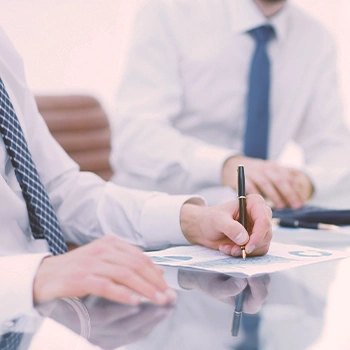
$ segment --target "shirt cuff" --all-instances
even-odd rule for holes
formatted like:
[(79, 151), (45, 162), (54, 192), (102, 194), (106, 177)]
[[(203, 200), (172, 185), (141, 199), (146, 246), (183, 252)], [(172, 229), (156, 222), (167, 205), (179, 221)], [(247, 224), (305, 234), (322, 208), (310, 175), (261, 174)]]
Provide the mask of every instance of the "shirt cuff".
[(0, 302), (2, 305), (1, 319), (5, 320), (14, 318), (24, 313), (30, 312), (34, 308), (33, 299), (33, 285), (37, 270), (43, 258), (51, 254), (46, 252), (41, 254), (33, 254), (19, 255), (0, 257), (0, 279), (1, 283), (0, 294)]
[(310, 166), (301, 170), (310, 178), (310, 179), (314, 187), (314, 195), (312, 201), (321, 203), (325, 202), (326, 204), (330, 202), (329, 194), (331, 193), (334, 198), (343, 194), (341, 193), (347, 193), (350, 189), (350, 179), (347, 168), (338, 168), (332, 171), (332, 177), (331, 182), (328, 176), (325, 175), (325, 171), (323, 167), (317, 166)]
[(153, 249), (173, 245), (180, 245), (189, 244), (182, 232), (180, 222), (180, 212), (182, 205), (186, 202), (190, 202), (195, 204), (204, 205), (205, 203), (203, 199), (199, 196), (177, 195), (159, 195), (147, 201), (142, 211), (141, 218), (141, 228), (143, 237), (147, 247)]
[(164, 274), (163, 272), (163, 276), (167, 283), (169, 287), (170, 287), (176, 290), (182, 290), (182, 289), (178, 282), (178, 274), (179, 268), (177, 267), (172, 266), (158, 265), (162, 267)]
[(38, 331), (34, 334), (29, 350), (49, 349), (53, 350), (68, 349), (83, 350), (94, 349), (96, 350), (101, 348), (90, 343), (84, 338), (64, 326), (49, 318), (45, 318), (41, 326)]
[(209, 146), (201, 146), (194, 151), (191, 155), (191, 159), (189, 160), (190, 172), (194, 179), (193, 181), (199, 185), (199, 188), (210, 185), (221, 185), (222, 179), (222, 171), (223, 165), (227, 159), (238, 154), (238, 152), (219, 147)]

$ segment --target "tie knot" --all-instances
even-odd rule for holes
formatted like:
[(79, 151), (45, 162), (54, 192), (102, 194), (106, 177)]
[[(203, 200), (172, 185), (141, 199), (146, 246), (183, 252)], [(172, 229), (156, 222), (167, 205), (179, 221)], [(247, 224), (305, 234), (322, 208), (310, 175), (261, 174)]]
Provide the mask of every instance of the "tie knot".
[(263, 25), (248, 31), (254, 38), (257, 42), (267, 43), (274, 35), (275, 33), (274, 28), (270, 25)]

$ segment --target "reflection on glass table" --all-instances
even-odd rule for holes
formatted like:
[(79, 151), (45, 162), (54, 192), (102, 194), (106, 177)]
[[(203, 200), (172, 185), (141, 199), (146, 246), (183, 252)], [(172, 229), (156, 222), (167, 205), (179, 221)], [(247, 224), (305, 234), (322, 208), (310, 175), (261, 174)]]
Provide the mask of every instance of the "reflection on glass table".
[(137, 341), (150, 333), (155, 326), (173, 310), (173, 305), (170, 305), (161, 307), (148, 303), (137, 306), (130, 306), (117, 303), (101, 298), (91, 296), (80, 300), (84, 308), (74, 307), (63, 299), (58, 300), (53, 303), (42, 304), (39, 308), (40, 312), (46, 316), (62, 324), (76, 333), (82, 335), (84, 329), (89, 328), (87, 337), (90, 342), (104, 349), (114, 349), (126, 344)]
[[(342, 345), (349, 341), (346, 318), (350, 311), (349, 288), (345, 284), (350, 266), (348, 259), (341, 262), (342, 269), (337, 272), (339, 261), (333, 261), (295, 268), (290, 270), (251, 278), (240, 278), (216, 273), (170, 267), (165, 268), (165, 275), (169, 283), (177, 289), (178, 299), (174, 305), (159, 307), (146, 302), (139, 306), (127, 306), (91, 296), (81, 300), (71, 299), (62, 299), (40, 305), (20, 322), (2, 322), (1, 334), (7, 334), (12, 332), (23, 333), (19, 350), (26, 349), (34, 350), (43, 349), (112, 349), (135, 350), (215, 350), (237, 349), (248, 350), (250, 345), (259, 350), (315, 350), (324, 349), (320, 344), (337, 344), (336, 338), (342, 336)], [(237, 338), (231, 335), (232, 318), (235, 310), (237, 297), (245, 289), (242, 307), (243, 314), (241, 326)], [(248, 315), (258, 315), (252, 332), (248, 332), (243, 320)], [(256, 336), (255, 344), (248, 344), (254, 332)], [(344, 345), (333, 349), (347, 349)]]
[[(157, 326), (151, 334), (143, 339), (126, 347), (129, 350), (149, 350), (153, 349), (168, 350), (182, 349), (195, 350), (227, 349), (246, 350), (250, 349), (269, 350), (306, 350), (319, 336), (323, 327), (323, 316), (329, 287), (337, 262), (333, 261), (327, 263), (311, 265), (277, 273), (246, 279), (241, 279), (226, 275), (190, 270), (177, 270), (179, 286), (184, 290), (178, 290), (178, 299), (175, 310)], [(258, 320), (254, 322), (256, 329), (248, 331), (242, 324), (238, 337), (232, 337), (231, 332), (232, 318), (235, 307), (236, 296), (246, 287), (248, 282), (252, 292), (247, 297), (243, 306), (243, 321), (245, 316), (258, 312)], [(324, 271), (324, 281), (319, 275), (319, 270)], [(249, 343), (253, 333), (255, 338), (253, 344)], [(316, 278), (324, 283), (320, 289), (321, 283), (315, 283)], [(166, 271), (170, 271), (175, 268), (168, 267)]]

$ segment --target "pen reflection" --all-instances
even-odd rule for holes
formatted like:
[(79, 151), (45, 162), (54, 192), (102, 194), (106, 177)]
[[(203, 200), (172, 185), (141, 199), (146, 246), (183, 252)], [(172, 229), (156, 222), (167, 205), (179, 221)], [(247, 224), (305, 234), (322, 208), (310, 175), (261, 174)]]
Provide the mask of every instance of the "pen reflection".
[(224, 274), (180, 269), (178, 273), (178, 280), (181, 287), (185, 289), (194, 289), (199, 290), (223, 302), (234, 306), (238, 295), (241, 292), (245, 289), (245, 295), (243, 303), (243, 312), (250, 314), (257, 313), (268, 296), (270, 281), (270, 277), (268, 274), (247, 278), (231, 276)]
[(178, 277), (179, 283), (183, 288), (190, 289), (197, 289), (225, 303), (235, 306), (231, 328), (231, 333), (233, 337), (239, 336), (240, 323), (243, 322), (244, 336), (250, 339), (240, 342), (245, 344), (255, 342), (257, 330), (259, 326), (259, 315), (257, 314), (267, 297), (269, 292), (270, 278), (267, 274), (249, 278), (241, 278), (222, 274), (188, 270), (179, 270)]

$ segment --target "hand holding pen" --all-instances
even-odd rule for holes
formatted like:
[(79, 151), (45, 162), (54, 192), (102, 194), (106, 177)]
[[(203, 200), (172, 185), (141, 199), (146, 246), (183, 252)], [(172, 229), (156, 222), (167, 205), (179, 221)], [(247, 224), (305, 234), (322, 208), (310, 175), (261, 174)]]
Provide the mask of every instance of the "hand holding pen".
[(240, 216), (239, 200), (234, 200), (214, 206), (210, 207), (193, 203), (186, 203), (182, 206), (180, 216), (180, 226), (185, 237), (190, 243), (200, 245), (214, 249), (218, 249), (222, 252), (228, 255), (237, 257), (242, 256), (241, 246), (245, 246), (245, 252), (252, 256), (263, 255), (267, 253), (272, 237), (271, 219), (272, 215), (271, 208), (267, 206), (262, 196), (255, 194), (249, 194), (246, 199), (246, 228), (239, 222), (241, 215)]

